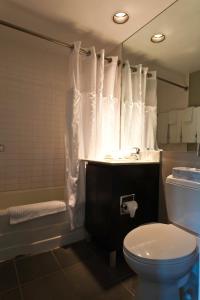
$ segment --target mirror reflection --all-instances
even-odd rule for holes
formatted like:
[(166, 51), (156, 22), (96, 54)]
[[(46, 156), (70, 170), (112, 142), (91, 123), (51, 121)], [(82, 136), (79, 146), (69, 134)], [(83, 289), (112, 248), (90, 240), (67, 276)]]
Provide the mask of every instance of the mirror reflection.
[(195, 143), (200, 143), (200, 124), (198, 124), (200, 116), (200, 32), (198, 29), (200, 26), (200, 4), (199, 0), (179, 0), (143, 28), (136, 33), (123, 43), (123, 57), (124, 63), (122, 71), (122, 97), (121, 130), (121, 140), (122, 148), (137, 146), (141, 148), (153, 149), (157, 149), (157, 142), (159, 148), (167, 150), (186, 150), (188, 145)]

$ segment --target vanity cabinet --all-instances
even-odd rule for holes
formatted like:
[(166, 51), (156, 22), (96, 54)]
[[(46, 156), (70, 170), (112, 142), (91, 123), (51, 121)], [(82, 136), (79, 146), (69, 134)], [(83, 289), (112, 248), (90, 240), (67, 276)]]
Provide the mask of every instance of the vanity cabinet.
[[(140, 163), (126, 164), (88, 161), (86, 169), (86, 229), (93, 239), (105, 249), (110, 252), (120, 249), (122, 246), (125, 235), (131, 230), (139, 225), (151, 222), (158, 222), (159, 174), (159, 163)], [(120, 197), (129, 194), (135, 194), (135, 200), (138, 204), (138, 208), (133, 219), (129, 214), (121, 215), (120, 212)]]

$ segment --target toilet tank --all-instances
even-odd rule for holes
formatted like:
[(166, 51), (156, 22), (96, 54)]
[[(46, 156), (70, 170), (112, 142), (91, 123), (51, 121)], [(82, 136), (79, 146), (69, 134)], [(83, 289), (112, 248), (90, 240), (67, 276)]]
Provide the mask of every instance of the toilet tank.
[(177, 178), (175, 178), (171, 175), (166, 178), (166, 185), (165, 189), (166, 197), (166, 203), (168, 218), (170, 222), (192, 232), (196, 234), (200, 234), (200, 182), (193, 181)]

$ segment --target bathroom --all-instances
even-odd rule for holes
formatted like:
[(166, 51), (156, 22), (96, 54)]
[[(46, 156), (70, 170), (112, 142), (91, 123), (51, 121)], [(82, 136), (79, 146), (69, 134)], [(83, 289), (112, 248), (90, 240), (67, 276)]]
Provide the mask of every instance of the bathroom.
[[(198, 33), (200, 8), (197, 0), (188, 1), (184, 0), (143, 1), (101, 1), (101, 5), (96, 1), (44, 1), (0, 0), (1, 69), (0, 84), (0, 259), (0, 299), (88, 299), (92, 297), (98, 299), (136, 299), (138, 277), (128, 266), (124, 259), (122, 251), (117, 251), (127, 233), (142, 224), (156, 222), (168, 223), (165, 198), (165, 180), (172, 172), (172, 167), (187, 167), (200, 168), (197, 138), (170, 142), (170, 128), (175, 124), (169, 124), (163, 129), (163, 119), (159, 117), (173, 111), (200, 106), (199, 93), (199, 37)], [(73, 195), (75, 181), (71, 161), (77, 157), (77, 146), (65, 138), (67, 132), (69, 136), (74, 133), (72, 126), (73, 116), (69, 113), (66, 120), (66, 110), (70, 106), (66, 99), (73, 99), (68, 87), (79, 81), (73, 68), (80, 65), (83, 67), (80, 74), (84, 87), (83, 93), (88, 91), (92, 100), (93, 95), (89, 89), (94, 83), (94, 68), (105, 73), (103, 91), (104, 101), (110, 97), (115, 99), (110, 106), (97, 107), (99, 113), (98, 140), (87, 127), (91, 120), (84, 122), (81, 131), (82, 144), (79, 174), (82, 174), (82, 181), (78, 181), (79, 202), (74, 205), (74, 197), (67, 197), (71, 189)], [(158, 122), (157, 138), (153, 127), (149, 146), (143, 144), (145, 136), (141, 133), (150, 128), (143, 128), (142, 116), (135, 124), (138, 139), (142, 139), (122, 149), (135, 136), (130, 129), (131, 121), (129, 111), (123, 110), (126, 72), (128, 63), (130, 67), (141, 64), (144, 68), (148, 67), (148, 73), (157, 72), (157, 78), (153, 96), (154, 101), (153, 120)], [(10, 213), (22, 214), (15, 208), (27, 207), (27, 213), (32, 214), (34, 209), (37, 217), (32, 220), (23, 220), (18, 225), (8, 217)], [(116, 24), (113, 20), (113, 14), (123, 11), (127, 13), (125, 24)], [(166, 34), (162, 43), (153, 43), (149, 40), (154, 33)], [(181, 290), (180, 299), (198, 299), (186, 293)], [(100, 207), (97, 195), (102, 195), (101, 204), (106, 208), (106, 212), (112, 210), (113, 214), (109, 215)], [(95, 75), (98, 91), (102, 89), (101, 77)], [(108, 204), (110, 198), (119, 200), (116, 206)], [(92, 107), (81, 107), (86, 116)], [(57, 212), (52, 213), (50, 204), (55, 205)], [(117, 187), (116, 192), (111, 189), (112, 183)], [(96, 158), (90, 159), (95, 148)], [(120, 211), (119, 218), (115, 219), (114, 214)], [(122, 204), (125, 198), (128, 208)], [(134, 179), (135, 191), (131, 186)], [(154, 79), (147, 76), (146, 81)], [(83, 50), (79, 56), (80, 46)], [(131, 204), (125, 196), (129, 196)], [(100, 91), (97, 97), (102, 97)]]

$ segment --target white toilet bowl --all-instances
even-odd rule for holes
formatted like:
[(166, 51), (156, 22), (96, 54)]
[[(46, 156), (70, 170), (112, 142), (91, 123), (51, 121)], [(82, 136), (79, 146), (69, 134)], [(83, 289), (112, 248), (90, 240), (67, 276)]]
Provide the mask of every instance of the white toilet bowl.
[(185, 283), (194, 264), (197, 258), (197, 245), (196, 238), (191, 234), (171, 224), (166, 224), (156, 223), (141, 226), (128, 233), (124, 240), (123, 250), (125, 258), (128, 264), (138, 275), (138, 288), (136, 292), (136, 300), (179, 300), (179, 288)]

